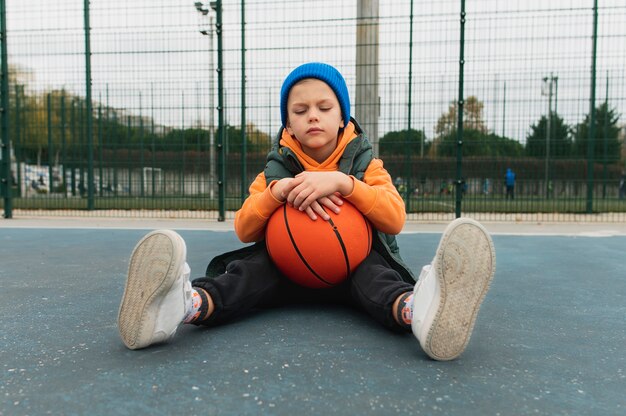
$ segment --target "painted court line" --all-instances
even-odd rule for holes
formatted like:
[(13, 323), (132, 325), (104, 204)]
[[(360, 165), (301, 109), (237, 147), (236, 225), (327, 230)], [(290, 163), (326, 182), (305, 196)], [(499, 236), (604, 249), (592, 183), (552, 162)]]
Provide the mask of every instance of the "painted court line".
[[(45, 218), (24, 218), (0, 219), (0, 228), (61, 229), (107, 229), (136, 230), (171, 229), (190, 231), (199, 230), (222, 232), (234, 231), (233, 219), (220, 222), (213, 220), (209, 220), (129, 218), (89, 218), (47, 217)], [(614, 223), (535, 223), (483, 222), (488, 231), (493, 235), (546, 236), (604, 237), (626, 236), (626, 224)], [(401, 234), (438, 234), (442, 232), (447, 224), (446, 222), (430, 223), (407, 221)]]

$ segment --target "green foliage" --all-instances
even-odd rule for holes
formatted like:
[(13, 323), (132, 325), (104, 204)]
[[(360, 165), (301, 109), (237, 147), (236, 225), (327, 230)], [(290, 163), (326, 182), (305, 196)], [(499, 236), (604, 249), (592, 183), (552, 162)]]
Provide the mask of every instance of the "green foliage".
[[(484, 104), (474, 96), (470, 96), (465, 101), (463, 108), (463, 145), (462, 152), (463, 156), (517, 157), (524, 155), (523, 147), (518, 141), (489, 132), (483, 119), (483, 112)], [(437, 136), (432, 147), (431, 156), (444, 157), (455, 157), (457, 152), (457, 103), (452, 101), (447, 112), (441, 115), (435, 128)]]
[[(502, 157), (518, 157), (523, 155), (523, 146), (515, 140), (497, 135), (492, 133), (485, 133), (479, 130), (473, 129), (463, 129), (463, 143), (462, 152), (463, 156), (479, 156)], [(441, 157), (452, 157), (456, 156), (457, 150), (457, 134), (456, 130), (452, 130), (437, 140), (435, 148), (435, 155)]]
[[(271, 139), (269, 135), (260, 131), (252, 124), (248, 124), (246, 130), (246, 152), (265, 152), (269, 151)], [(241, 153), (243, 150), (243, 142), (242, 129), (234, 126), (227, 125), (225, 128), (224, 145), (227, 153)], [(218, 128), (216, 134), (220, 134), (220, 128)]]
[(506, 137), (504, 137), (491, 133), (487, 135), (488, 146), (491, 153), (488, 155), (498, 157), (519, 157), (523, 156), (524, 152), (524, 147), (519, 141)]
[[(50, 152), (57, 158), (63, 153), (68, 157), (79, 159), (85, 158), (88, 141), (86, 105), (84, 98), (73, 95), (64, 90), (55, 90), (40, 94), (27, 94), (20, 84), (14, 91), (11, 102), (12, 110), (11, 136), (19, 146), (22, 160), (42, 163)], [(154, 121), (148, 117), (132, 115), (94, 103), (93, 110), (92, 128), (94, 149), (98, 148), (148, 152), (191, 151), (204, 152), (209, 150), (210, 142), (210, 130), (197, 127), (177, 129), (154, 125)], [(269, 151), (270, 137), (249, 123), (246, 136), (247, 152)], [(242, 139), (241, 128), (226, 125), (224, 141), (226, 151), (237, 153), (242, 151)], [(214, 134), (217, 140), (218, 129)]]
[[(557, 113), (552, 113), (550, 119), (550, 143), (549, 156), (558, 158), (570, 156), (572, 149), (572, 141), (570, 135), (570, 128)], [(526, 146), (525, 151), (526, 155), (532, 157), (545, 158), (546, 154), (547, 127), (548, 121), (547, 116), (542, 116), (539, 121), (531, 126), (531, 131), (526, 140)]]
[[(29, 93), (22, 82), (28, 82), (28, 73), (12, 66), (10, 72), (12, 84), (10, 91), (10, 134), (19, 149), (18, 157), (25, 161), (44, 163), (48, 160), (73, 159), (79, 163), (87, 157), (87, 119), (85, 99), (64, 90), (54, 90), (43, 93)], [(155, 126), (152, 118), (128, 114), (94, 102), (93, 127), (94, 150), (115, 150), (112, 157), (123, 149), (142, 155), (146, 152), (209, 152), (211, 131), (197, 126), (184, 129), (174, 129), (164, 126)], [(535, 158), (546, 158), (546, 135), (548, 120), (545, 114), (532, 126), (524, 147), (518, 141), (489, 132), (483, 120), (483, 103), (472, 96), (467, 98), (464, 107), (463, 155), (499, 158), (518, 158), (524, 156)], [(457, 147), (456, 127), (457, 119), (457, 104), (453, 102), (439, 119), (435, 130), (437, 135), (433, 141), (428, 141), (423, 130), (409, 129), (389, 132), (380, 139), (380, 154), (385, 157), (400, 156), (456, 157)], [(571, 157), (586, 158), (589, 129), (589, 115), (572, 130), (556, 112), (550, 115), (550, 156), (557, 159)], [(605, 102), (596, 109), (595, 126), (594, 157), (598, 161), (605, 160), (611, 164), (620, 159), (619, 122), (620, 115)], [(266, 153), (271, 147), (271, 137), (251, 124), (246, 125), (246, 153)], [(223, 143), (226, 154), (237, 154), (243, 151), (242, 127), (227, 125), (224, 129)], [(217, 128), (214, 132), (216, 142), (220, 132)]]
[[(596, 108), (595, 123), (594, 122), (595, 133), (595, 138), (593, 148), (593, 156), (596, 161), (604, 161), (606, 156), (606, 161), (610, 163), (620, 160), (620, 143), (618, 137), (620, 129), (617, 124), (620, 118), (615, 109), (610, 109), (606, 102)], [(583, 122), (577, 125), (574, 131), (574, 154), (581, 157), (587, 157), (589, 137), (589, 128), (590, 114), (587, 114)]]
[(431, 143), (426, 141), (426, 137), (423, 131), (419, 130), (412, 129), (408, 130), (394, 131), (386, 133), (379, 141), (379, 151), (381, 156), (398, 155), (422, 155), (422, 149), (424, 155), (428, 154)]
[(208, 149), (210, 142), (210, 131), (198, 128), (189, 128), (187, 129), (172, 129), (164, 135), (156, 138), (158, 146), (155, 150), (157, 151), (180, 150), (184, 149), (187, 150), (196, 149), (201, 150)]

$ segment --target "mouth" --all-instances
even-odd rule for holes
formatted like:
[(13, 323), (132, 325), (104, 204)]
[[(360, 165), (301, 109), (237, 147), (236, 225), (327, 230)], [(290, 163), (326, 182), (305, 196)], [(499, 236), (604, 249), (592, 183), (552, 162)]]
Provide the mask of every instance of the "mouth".
[(314, 133), (321, 132), (324, 130), (318, 127), (310, 127), (306, 132), (310, 134), (310, 133)]

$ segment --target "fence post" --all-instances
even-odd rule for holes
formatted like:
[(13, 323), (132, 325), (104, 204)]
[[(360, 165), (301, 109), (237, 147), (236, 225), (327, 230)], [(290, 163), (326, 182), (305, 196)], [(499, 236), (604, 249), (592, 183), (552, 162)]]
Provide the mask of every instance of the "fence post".
[(66, 139), (66, 131), (65, 108), (65, 91), (63, 88), (61, 95), (60, 105), (61, 121), (60, 137), (61, 141), (61, 156), (62, 160), (61, 164), (62, 168), (59, 173), (61, 177), (61, 181), (60, 185), (66, 199), (68, 194), (67, 189), (66, 177), (67, 167), (67, 162)]
[(85, 44), (85, 66), (86, 100), (86, 130), (88, 149), (88, 164), (87, 181), (88, 205), (87, 210), (94, 210), (94, 187), (93, 144), (92, 106), (91, 63), (90, 28), (90, 0), (84, 0), (84, 22)]
[(595, 106), (596, 84), (596, 66), (597, 44), (597, 27), (598, 21), (597, 4), (597, 0), (594, 0), (593, 17), (592, 55), (591, 78), (590, 112), (589, 122), (587, 150), (587, 193), (586, 212), (590, 215), (593, 211), (593, 195), (594, 175), (595, 139)]
[(46, 98), (47, 100), (47, 146), (48, 174), (48, 191), (50, 195), (53, 190), (53, 151), (52, 128), (52, 104), (51, 93), (48, 93)]
[(98, 108), (98, 125), (97, 129), (98, 133), (98, 168), (99, 175), (98, 188), (98, 195), (101, 196), (103, 195), (103, 148), (103, 134), (102, 111), (101, 99)]
[(413, 153), (410, 148), (411, 145), (410, 138), (412, 131), (412, 74), (413, 44), (413, 0), (411, 0), (410, 5), (409, 42), (409, 58), (408, 81), (407, 126), (406, 147), (404, 167), (405, 205), (406, 212), (411, 212), (411, 204), (412, 174), (410, 164)]
[(16, 186), (16, 193), (18, 197), (22, 197), (22, 179), (20, 162), (21, 156), (20, 147), (22, 144), (22, 135), (21, 124), (23, 123), (22, 104), (20, 100), (20, 95), (24, 97), (24, 86), (15, 84), (15, 112), (14, 123), (15, 123), (13, 144), (14, 154), (16, 162), (15, 171), (15, 176), (17, 181)]
[(608, 148), (608, 132), (609, 110), (608, 104), (609, 84), (609, 75), (607, 70), (606, 81), (605, 99), (606, 113), (604, 119), (602, 139), (603, 141), (603, 176), (602, 199), (605, 200), (606, 198), (606, 191), (608, 171), (607, 170)]
[(223, 64), (222, 19), (222, 4), (221, 0), (216, 0), (215, 4), (216, 16), (216, 29), (218, 48), (218, 61), (217, 65), (218, 81), (218, 133), (216, 146), (218, 154), (218, 204), (219, 206), (218, 221), (225, 221), (225, 185), (224, 187), (225, 173), (224, 146), (223, 147), (225, 133), (224, 116)]
[(12, 207), (11, 158), (11, 144), (9, 136), (9, 98), (8, 100), (9, 87), (7, 54), (6, 7), (5, 0), (0, 0), (0, 40), (1, 78), (0, 93), (1, 97), (0, 110), (0, 134), (2, 135), (1, 154), (0, 189), (4, 190), (4, 218), (12, 218)]
[(246, 70), (245, 57), (246, 53), (245, 44), (245, 0), (241, 0), (241, 127), (242, 139), (241, 162), (242, 163), (241, 174), (242, 178), (241, 183), (241, 201), (242, 205), (246, 198), (247, 190), (247, 151), (246, 118)]
[(457, 171), (456, 190), (455, 213), (456, 218), (461, 217), (462, 191), (463, 183), (464, 183), (462, 175), (462, 156), (463, 134), (464, 83), (464, 33), (466, 17), (465, 8), (465, 0), (461, 0), (460, 27), (460, 47), (459, 70), (459, 79), (457, 119), (457, 152), (456, 165)]

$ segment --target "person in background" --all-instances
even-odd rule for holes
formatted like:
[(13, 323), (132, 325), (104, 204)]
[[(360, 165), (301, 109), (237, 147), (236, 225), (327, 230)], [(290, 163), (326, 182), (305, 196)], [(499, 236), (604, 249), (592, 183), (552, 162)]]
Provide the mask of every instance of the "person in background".
[(506, 174), (505, 174), (506, 196), (507, 201), (510, 198), (512, 201), (514, 198), (514, 193), (516, 177), (515, 173), (510, 169), (512, 168), (507, 168)]

